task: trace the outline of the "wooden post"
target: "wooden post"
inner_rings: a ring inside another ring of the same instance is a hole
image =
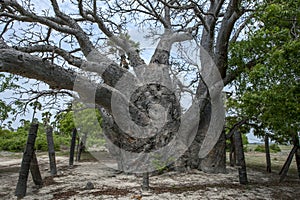
[[[297,167],[298,174],[299,180],[300,178],[300,148],[299,145],[295,154]]]
[[[30,127],[30,128],[26,145],[23,155],[21,166],[19,173],[19,178],[17,184],[16,190],[15,191],[15,195],[19,198],[21,198],[25,196],[26,194],[27,186],[27,182],[30,166],[32,158],[34,151],[34,146],[37,134],[38,128],[38,124],[36,123],[32,123]]]
[[[295,133],[294,135],[293,142],[296,147],[297,145],[297,151],[296,149],[295,156],[296,162],[298,174],[299,180],[300,178],[300,144],[299,137],[298,133]]]
[[[76,148],[75,161],[78,161],[79,148],[80,144],[80,140],[79,136],[77,137],[76,138],[77,144],[76,146],[75,144]]]
[[[53,137],[53,128],[51,126],[47,126],[46,131],[47,137],[48,149],[48,153],[50,166],[50,170],[51,176],[55,176],[57,173],[56,163],[55,152]]]
[[[87,132],[85,132],[85,133],[81,139],[80,143],[79,144],[79,148],[77,156],[77,161],[80,161],[82,152],[85,150],[86,143],[87,137]]]
[[[30,170],[33,180],[35,184],[36,185],[40,187],[42,187],[43,183],[43,182],[39,168],[37,158],[35,152],[33,152],[31,161],[30,166]]]
[[[295,153],[297,167],[299,179],[300,177],[300,152],[299,137],[297,133],[295,133],[293,139],[294,146],[293,147],[289,154],[289,155],[280,172],[279,173],[280,176],[281,174],[279,182],[280,181],[281,183],[285,178],[288,172],[288,170],[292,161],[294,155]]]
[[[229,156],[230,160],[230,166],[233,166],[231,167],[235,166],[236,162],[235,146],[235,143],[234,138],[232,135],[230,138],[230,152]]]
[[[281,174],[279,182],[282,182],[286,176],[288,172],[288,170],[292,161],[294,155],[298,148],[298,147],[294,145],[290,153],[289,154],[289,155],[280,172],[279,173],[280,176]]]
[[[69,165],[71,167],[73,166],[74,162],[74,156],[75,150],[76,140],[77,130],[75,127],[73,130],[71,142],[70,149]]]
[[[240,132],[238,131],[237,130],[234,134],[235,145],[235,149],[237,160],[238,161],[237,164],[239,166],[238,170],[239,174],[239,182],[244,185],[248,184],[247,174],[246,167],[244,152],[243,147],[242,137]]]
[[[271,164],[270,151],[269,142],[269,138],[268,134],[266,134],[264,139],[265,145],[266,162],[267,166],[267,172],[270,173],[271,173]]]
[[[150,187],[149,184],[149,174],[150,173],[147,172],[143,173],[143,177],[142,188],[143,191],[148,191]]]

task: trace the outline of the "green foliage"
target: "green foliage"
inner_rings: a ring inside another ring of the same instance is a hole
[[[17,76],[4,73],[0,73],[0,94],[5,91],[9,90],[13,90],[18,88],[20,87],[16,84],[15,83],[18,79],[18,77]],[[10,105],[6,102],[2,100],[0,100],[0,127],[4,127],[5,125],[3,124],[6,119],[8,119],[9,115],[11,114],[15,114],[16,110]],[[8,123],[8,129],[10,124],[11,123]]]
[[[21,152],[24,150],[26,143],[27,140],[30,123],[29,121],[23,121],[23,126],[20,127],[15,131],[4,130],[0,129],[0,150],[16,152]],[[35,145],[35,149],[39,151],[48,151],[47,141],[46,136],[45,130],[42,124],[40,124],[39,127],[38,131]],[[56,150],[60,150],[60,146],[63,145],[69,145],[70,137],[63,136],[55,134],[53,135],[55,151]]]
[[[174,158],[171,157],[169,158],[165,161],[162,155],[158,154],[154,154],[153,156],[153,160],[152,163],[156,170],[161,173],[165,170],[167,169],[168,165],[170,165],[173,161],[174,163]]]
[[[274,153],[281,152],[281,150],[278,144],[271,144],[270,147],[270,153]],[[261,152],[265,152],[265,145],[258,145],[254,150],[254,151]]]
[[[121,33],[120,35],[121,39],[122,39],[128,42],[131,46],[137,50],[141,49],[140,48],[140,43],[138,42],[133,41],[130,37],[129,33],[125,32],[127,33]],[[109,47],[110,54],[111,53],[115,54],[116,53],[120,54],[119,56],[123,54],[125,54],[123,50],[119,47],[116,45],[115,44],[113,41],[109,40],[108,40],[107,44]]]
[[[300,99],[300,85],[299,81],[300,75],[299,54],[300,42],[299,38],[300,34],[300,11],[299,13],[300,2],[291,0],[283,1],[276,0],[274,1],[266,1],[257,12],[255,17],[259,26],[244,40],[231,45],[231,57],[229,62],[231,69],[238,68],[244,71],[234,84],[236,91],[236,95],[230,100],[229,104],[232,110],[235,110],[240,118],[248,118],[255,135],[259,136],[263,136],[268,132],[272,140],[281,143],[288,142],[291,138],[293,134],[299,130],[300,122],[300,109],[299,105]],[[252,67],[246,64],[252,62]]]
[[[78,103],[74,103],[72,108],[65,112],[63,112],[56,116],[57,126],[60,135],[66,135],[70,136],[74,128],[77,128],[79,136],[81,137],[85,134],[87,134],[86,147],[98,146],[102,146],[106,143],[102,132],[101,126],[102,120],[99,110],[90,108],[84,108],[83,104]]]

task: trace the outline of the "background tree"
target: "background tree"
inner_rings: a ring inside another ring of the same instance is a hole
[[[254,134],[263,137],[268,132],[270,138],[274,141],[282,143],[291,141],[292,136],[299,131],[299,78],[300,74],[298,61],[299,59],[298,49],[300,44],[299,39],[299,25],[300,15],[298,10],[300,3],[293,1],[266,1],[268,2],[260,7],[256,15],[257,23],[261,28],[253,30],[248,39],[232,45],[232,57],[231,62],[238,66],[243,66],[245,60],[255,60],[255,67],[245,71],[234,83],[236,89],[236,94],[232,100],[232,106],[238,110],[239,115],[249,119],[250,123],[254,124]]]
[[[271,167],[270,156],[268,147],[269,139],[282,144],[291,143],[297,145],[293,141],[299,137],[299,92],[300,88],[299,81],[300,72],[299,69],[299,53],[298,51],[300,43],[299,38],[300,29],[299,22],[300,24],[299,2],[295,1],[266,1],[257,10],[255,17],[257,20],[256,24],[260,28],[254,28],[247,38],[239,42],[232,45],[230,63],[234,66],[246,66],[245,62],[250,60],[254,62],[255,66],[245,71],[233,84],[236,89],[236,93],[230,101],[231,106],[238,114],[239,118],[249,119],[246,124],[254,130],[254,135],[264,138],[265,142],[267,158],[267,170],[271,172]]]

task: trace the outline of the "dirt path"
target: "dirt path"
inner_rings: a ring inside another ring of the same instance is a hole
[[[195,199],[248,199],[300,199],[300,181],[295,177],[289,176],[284,183],[278,183],[278,176],[276,173],[268,174],[258,171],[248,169],[248,176],[250,184],[246,186],[241,186],[238,182],[238,178],[237,169],[228,167],[228,174],[206,174],[200,171],[192,171],[185,173],[169,172],[163,175],[150,177],[151,192],[141,193],[140,186],[142,180],[134,175],[118,174],[116,171],[109,168],[103,162],[96,162],[89,159],[83,162],[77,162],[71,170],[68,166],[68,157],[57,157],[57,163],[59,175],[53,178],[49,176],[48,159],[46,155],[38,156],[41,171],[44,178],[44,187],[39,189],[34,188],[34,185],[30,176],[28,183],[27,195],[24,199],[32,200],[33,199],[116,199],[123,200],[132,199],[152,200],[169,199],[187,199],[191,200]],[[1,183],[0,190],[0,199],[16,199],[14,192],[18,177],[18,170],[21,159],[17,158],[11,159],[10,157],[0,157],[0,179]],[[88,182],[93,183],[95,189],[86,190],[85,187]],[[107,158],[105,162],[111,162]]]

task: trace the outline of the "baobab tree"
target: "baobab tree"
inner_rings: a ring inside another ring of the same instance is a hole
[[[146,166],[152,162],[150,153],[167,146],[163,153],[170,155],[161,162],[174,163],[180,169],[194,168],[209,172],[225,172],[225,136],[222,130],[224,119],[220,105],[220,92],[224,85],[231,83],[245,67],[251,67],[253,61],[232,69],[228,65],[229,42],[236,42],[250,20],[255,5],[254,1],[238,0],[186,0],[182,1],[172,0],[97,1],[93,0],[63,1],[52,0],[32,1],[2,0],[0,13],[1,25],[0,71],[38,80],[48,84],[52,90],[73,91],[78,94],[79,99],[87,103],[93,103],[102,109],[103,129],[110,145],[111,152],[122,157],[119,167],[123,170],[134,171],[147,169],[142,166],[137,167],[134,163],[143,161]],[[143,56],[144,51],[138,46],[132,31],[132,27],[142,31],[146,39],[156,40],[152,55]],[[186,111],[182,112],[180,100],[184,92],[191,94],[193,101]],[[190,59],[189,50],[198,48],[200,51],[195,60]],[[174,138],[180,138],[181,143],[172,143]],[[128,156],[126,152],[133,152],[134,156]],[[131,168],[127,170],[127,164],[132,164]],[[175,56],[170,52],[175,49]],[[184,72],[186,79],[182,78]],[[141,133],[149,135],[144,137]]]

